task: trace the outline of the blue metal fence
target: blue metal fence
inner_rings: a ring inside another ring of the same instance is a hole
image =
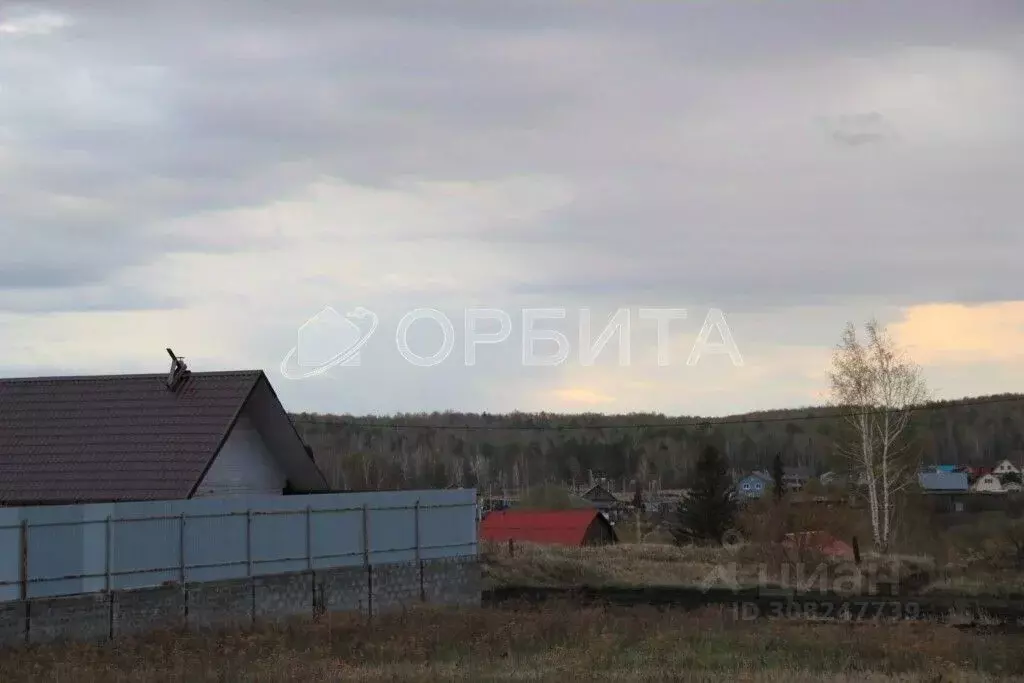
[[[214,581],[354,565],[374,565],[477,554],[476,491],[471,489],[327,494],[302,496],[267,496],[46,507],[0,508],[0,601],[159,586],[166,583]]]

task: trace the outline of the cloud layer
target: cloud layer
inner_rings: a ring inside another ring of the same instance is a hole
[[[524,2],[487,8],[472,2],[332,4],[316,0],[240,10],[231,3],[98,2],[23,4],[0,12],[0,334],[4,374],[161,369],[168,343],[201,367],[277,367],[303,321],[326,305],[375,309],[392,327],[409,308],[429,305],[459,317],[466,306],[596,308],[667,306],[691,309],[682,337],[693,339],[709,306],[724,309],[748,364],[705,371],[567,366],[523,371],[511,346],[476,367],[409,368],[386,340],[367,348],[365,365],[281,388],[290,408],[360,412],[432,409],[647,409],[707,413],[810,401],[824,384],[823,365],[844,321],[878,314],[893,322],[949,393],[1005,390],[1021,358],[977,341],[972,324],[1009,336],[1024,290],[1017,272],[1024,248],[1019,187],[1024,168],[1024,9],[1011,0],[935,1],[923,13],[917,2],[787,3],[784,7],[731,3]],[[957,374],[967,362],[980,365],[975,374]]]

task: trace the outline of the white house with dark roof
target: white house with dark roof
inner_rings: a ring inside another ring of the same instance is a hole
[[[993,469],[992,473],[998,477],[1007,474],[1020,474],[1020,469],[1014,465],[1010,460],[1003,460]]]
[[[994,474],[986,474],[978,478],[972,486],[971,491],[977,493],[1001,493],[1005,492],[1000,480],[998,476]]]
[[[262,370],[226,372],[190,372],[178,358],[168,374],[0,379],[0,506],[187,499],[200,497],[329,492],[330,488]]]

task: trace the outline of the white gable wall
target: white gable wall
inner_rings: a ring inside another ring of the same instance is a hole
[[[1010,473],[1019,473],[1019,469],[1008,460],[1004,460],[993,470],[994,474],[1000,475]]]
[[[243,495],[281,495],[287,476],[246,414],[242,414],[195,493],[195,497],[213,497]]]
[[[991,493],[1004,491],[1000,482],[1000,480],[995,476],[990,474],[982,476],[978,479],[974,486],[974,490],[978,492],[987,492]]]

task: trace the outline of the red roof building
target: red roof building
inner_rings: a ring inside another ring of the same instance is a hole
[[[604,515],[593,509],[581,509],[553,511],[513,510],[492,511],[481,522],[479,532],[480,541],[505,542],[510,540],[546,544],[575,546],[598,545],[616,543],[618,539],[612,526]]]

